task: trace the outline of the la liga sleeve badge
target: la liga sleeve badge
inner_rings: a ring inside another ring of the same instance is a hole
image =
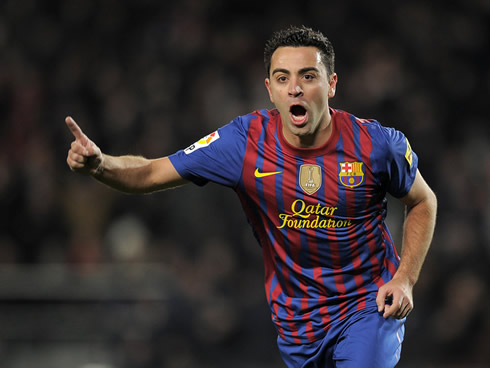
[[[413,155],[411,147],[409,142],[407,138],[406,140],[406,144],[407,144],[405,156],[406,159],[409,164],[410,167],[412,167],[413,159]]]
[[[359,186],[364,180],[363,163],[361,162],[342,162],[338,164],[340,169],[339,174],[339,179],[341,184],[347,187],[351,188]]]
[[[216,131],[202,138],[201,139],[185,149],[184,152],[185,154],[189,154],[201,148],[209,146],[210,144],[220,138],[218,131]]]

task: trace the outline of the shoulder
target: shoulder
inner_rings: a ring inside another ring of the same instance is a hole
[[[384,140],[385,130],[386,128],[380,124],[377,120],[373,119],[369,119],[361,118],[351,113],[342,110],[336,109],[331,109],[331,112],[334,118],[336,123],[342,131],[345,129],[349,131],[351,130],[360,131],[370,136],[371,140],[377,140],[379,139]]]
[[[228,125],[231,129],[235,130],[244,136],[260,134],[265,128],[272,126],[276,126],[279,118],[279,112],[276,110],[271,110],[263,109],[251,112],[245,115],[238,116]]]
[[[375,119],[367,119],[358,117],[348,112],[341,110],[333,110],[336,119],[342,127],[347,127],[355,129],[367,135],[372,143],[373,147],[380,152],[393,152],[399,145],[406,146],[407,142],[405,135],[400,131],[392,127],[384,125]]]
[[[251,135],[255,136],[261,132],[267,126],[270,121],[274,121],[274,125],[277,119],[275,110],[268,110],[264,109],[254,111],[247,114],[238,116],[227,124],[218,129],[214,134],[218,133],[216,139],[220,137],[220,145],[231,144],[239,144],[239,142],[245,142]]]
[[[345,125],[351,126],[354,125],[360,128],[365,130],[370,129],[381,127],[381,124],[377,121],[373,119],[367,119],[361,118],[351,113],[339,109],[335,109],[331,108],[331,113],[334,117],[336,121],[340,123],[342,126]]]
[[[348,120],[354,124],[358,125],[361,130],[365,130],[370,135],[372,140],[379,144],[391,144],[395,140],[399,139],[405,136],[401,132],[392,127],[386,126],[381,123],[375,119],[370,119],[360,118],[352,114],[342,111],[341,111],[344,119]]]
[[[241,125],[244,129],[248,129],[252,125],[262,125],[266,124],[270,121],[276,122],[279,116],[279,112],[275,109],[271,110],[264,109],[256,110],[245,115],[238,116],[234,121],[237,124]]]

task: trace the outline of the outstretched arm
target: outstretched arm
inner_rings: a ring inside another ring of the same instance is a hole
[[[417,171],[416,177],[411,189],[407,196],[403,197],[401,200],[406,206],[406,215],[404,225],[404,229],[400,264],[392,280],[385,284],[379,289],[377,298],[378,312],[384,312],[384,318],[392,317],[401,319],[407,316],[413,308],[413,299],[412,290],[414,285],[417,281],[432,239],[436,218],[437,200],[435,195],[424,180],[419,172]],[[384,302],[386,297],[391,297],[392,301],[391,305]]]
[[[117,190],[128,193],[148,193],[175,187],[186,183],[187,181],[182,178],[175,169],[169,159],[166,157],[155,159],[149,159],[139,156],[112,156],[102,153],[99,147],[87,137],[76,123],[71,117],[66,117],[65,122],[75,138],[67,155],[67,163],[72,171],[86,175],[91,175],[99,181]]]

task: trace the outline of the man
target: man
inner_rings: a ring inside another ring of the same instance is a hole
[[[417,280],[431,240],[435,224],[436,198],[417,169],[418,158],[401,132],[381,126],[377,121],[360,119],[348,113],[329,107],[329,99],[334,97],[337,84],[332,46],[325,36],[306,27],[291,27],[274,34],[266,45],[264,56],[268,77],[264,81],[275,110],[260,110],[238,118],[187,148],[168,157],[153,159],[131,156],[114,157],[105,154],[85,136],[73,119],[67,117],[66,122],[75,137],[66,161],[73,171],[91,175],[111,187],[128,193],[146,193],[178,186],[189,181],[202,185],[210,181],[232,188],[238,195],[263,252],[266,294],[278,335],[278,347],[288,367],[392,367],[399,361],[404,331],[404,320],[413,308],[412,289]],[[401,257],[400,261],[384,221],[387,209],[385,196],[387,192],[400,199],[407,207]]]

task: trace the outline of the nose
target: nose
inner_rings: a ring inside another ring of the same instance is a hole
[[[300,85],[296,81],[292,80],[289,86],[288,94],[293,97],[298,97],[302,95],[303,93],[303,91]]]

